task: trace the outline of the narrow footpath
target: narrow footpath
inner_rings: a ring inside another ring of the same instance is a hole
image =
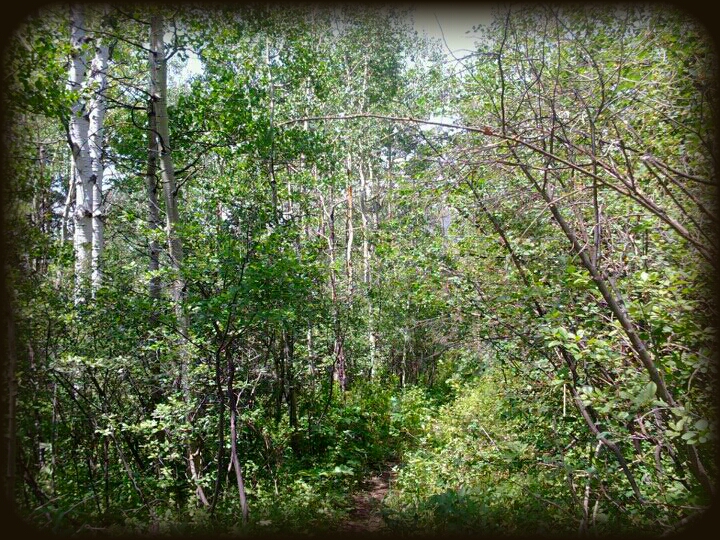
[[[396,474],[389,465],[381,474],[369,478],[362,483],[359,490],[352,495],[353,505],[347,520],[341,526],[341,531],[361,533],[372,533],[383,532],[387,527],[381,512],[383,500],[389,490],[390,481],[394,481]]]

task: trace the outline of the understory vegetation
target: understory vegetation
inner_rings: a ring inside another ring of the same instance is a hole
[[[421,13],[400,7],[338,6],[51,6],[24,21],[8,39],[4,59],[4,263],[7,324],[3,326],[2,418],[4,495],[23,521],[46,532],[72,535],[334,533],[361,518],[354,498],[371,477],[389,479],[377,509],[385,533],[583,534],[673,533],[709,509],[716,489],[715,329],[716,213],[716,49],[699,22],[667,6],[547,5],[490,7],[469,24],[465,51],[419,32]]]

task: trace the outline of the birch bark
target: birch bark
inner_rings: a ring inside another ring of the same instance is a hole
[[[106,43],[101,42],[97,44],[95,56],[91,65],[90,83],[95,90],[90,106],[89,119],[88,148],[91,167],[89,182],[91,191],[91,224],[92,236],[91,259],[92,276],[91,278],[93,299],[101,284],[102,278],[101,259],[104,243],[104,217],[102,211],[102,192],[104,167],[102,158],[103,140],[103,126],[106,110],[105,94],[107,83],[107,69],[109,54],[109,49]]]
[[[69,141],[76,173],[75,193],[74,232],[73,240],[75,256],[75,303],[79,304],[85,300],[87,279],[90,273],[92,242],[92,191],[90,183],[91,163],[89,148],[89,112],[82,94],[87,68],[87,56],[82,47],[86,41],[84,8],[80,5],[72,5],[70,14],[71,28],[71,58],[69,79],[69,90],[78,93],[78,97],[72,105],[68,129]]]
[[[359,173],[361,185],[361,196],[360,207],[363,239],[362,241],[363,263],[363,280],[366,290],[366,294],[368,298],[368,336],[369,348],[370,370],[369,375],[372,379],[376,372],[376,344],[374,314],[374,308],[372,299],[370,295],[371,290],[371,250],[369,238],[370,234],[370,224],[368,218],[368,203],[372,197],[372,163],[368,162],[368,175],[367,179],[364,173],[362,159],[359,164]]]
[[[75,175],[74,249],[75,255],[75,304],[85,301],[89,285],[92,298],[101,284],[102,274],[100,263],[104,241],[102,206],[102,192],[103,170],[102,158],[103,138],[103,126],[106,109],[105,95],[109,54],[109,46],[99,40],[90,66],[90,74],[87,78],[88,60],[85,46],[89,39],[86,33],[86,19],[83,5],[73,5],[70,12],[71,36],[71,58],[69,78],[69,89],[78,95],[72,106],[68,128],[68,141],[71,149]],[[86,91],[92,91],[92,97],[88,100]]]
[[[353,217],[353,199],[352,176],[352,154],[348,152],[347,160],[346,210],[346,273],[348,284],[348,300],[351,300],[354,292],[353,279],[353,275],[352,254],[354,238]]]

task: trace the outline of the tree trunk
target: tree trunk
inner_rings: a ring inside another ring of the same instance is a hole
[[[270,123],[270,134],[271,144],[269,166],[269,181],[270,179],[273,224],[277,224],[279,220],[278,191],[275,173],[274,157],[275,151],[274,128],[274,110],[275,106],[274,91],[274,84],[272,76],[272,71],[270,59],[270,48],[269,37],[265,38],[265,61],[267,70],[269,95],[270,103],[269,102],[270,113],[269,117]]]
[[[91,164],[90,187],[92,191],[92,216],[91,220],[92,236],[91,261],[92,273],[92,294],[93,298],[101,284],[102,278],[101,259],[104,242],[104,218],[102,212],[102,188],[104,167],[102,159],[103,141],[103,126],[106,110],[105,93],[107,81],[106,75],[109,55],[109,49],[107,44],[101,42],[97,45],[95,56],[91,65],[90,83],[96,90],[90,104],[89,125],[89,153]]]
[[[76,191],[74,248],[75,254],[75,304],[85,301],[89,285],[92,298],[100,285],[102,276],[100,261],[104,240],[102,208],[102,187],[103,167],[102,163],[103,125],[106,108],[104,93],[106,85],[109,50],[107,45],[101,42],[97,46],[90,68],[89,83],[93,89],[93,96],[88,103],[80,95],[72,105],[68,130],[68,141],[71,149],[76,175],[75,187]],[[71,59],[69,79],[69,90],[80,93],[84,88],[88,66],[87,55],[82,46],[88,41],[85,31],[86,22],[82,6],[72,6],[71,11]]]
[[[70,213],[73,197],[76,187],[76,175],[74,159],[70,158],[68,186],[68,191],[63,210],[61,226],[61,245],[64,245],[67,239],[68,231],[67,223]]]
[[[177,328],[180,335],[178,342],[179,370],[178,385],[183,395],[187,407],[192,403],[188,369],[189,362],[187,344],[189,321],[183,306],[186,284],[182,274],[183,250],[181,238],[177,235],[177,227],[180,221],[177,200],[177,190],[173,163],[171,153],[167,107],[167,67],[164,52],[164,24],[162,15],[156,14],[151,18],[151,60],[150,64],[151,82],[151,92],[154,105],[158,144],[159,161],[166,209],[166,229],[170,262],[174,275],[171,293],[175,311]],[[199,482],[201,463],[198,446],[191,441],[188,446],[188,461],[191,478],[196,487],[196,494],[204,506],[210,505]],[[192,422],[192,417],[189,413],[188,421]]]
[[[160,208],[158,197],[159,180],[157,171],[158,151],[158,143],[154,104],[151,96],[148,102],[147,161],[145,184],[148,208],[148,227],[150,231],[149,252],[149,261],[148,268],[150,275],[148,286],[148,293],[151,304],[149,319],[151,328],[155,329],[159,316],[159,304],[162,288],[160,277],[157,273],[160,269],[160,253],[161,247],[158,238],[161,227]],[[155,406],[163,400],[164,389],[161,383],[161,374],[162,368],[158,359],[150,359],[150,371],[153,381],[152,401]],[[152,59],[152,52],[150,52],[150,63]],[[158,436],[163,436],[161,431]]]
[[[348,282],[348,300],[351,301],[353,294],[353,278],[352,251],[354,238],[353,217],[353,202],[352,173],[352,156],[348,152],[347,159],[346,209],[346,274]]]
[[[221,483],[225,450],[225,439],[224,435],[225,425],[225,394],[222,387],[221,376],[221,350],[219,347],[215,353],[215,375],[216,393],[218,401],[218,421],[217,428],[218,448],[215,460],[216,472],[216,478],[210,510],[211,515],[214,514],[215,509],[219,499],[220,485]]]
[[[361,185],[361,194],[360,207],[363,239],[362,241],[363,263],[363,281],[365,288],[368,306],[368,333],[369,355],[370,364],[369,377],[372,379],[376,372],[376,348],[375,325],[374,309],[372,300],[370,296],[371,288],[371,251],[369,238],[370,234],[370,226],[368,218],[368,203],[372,197],[372,164],[368,162],[368,176],[366,179],[361,160],[359,166],[359,173]]]
[[[290,446],[295,453],[299,452],[300,446],[300,433],[298,429],[297,398],[294,362],[294,335],[292,330],[283,329],[282,335],[283,345],[283,354],[285,358],[287,387],[286,401],[287,401],[289,417],[289,424],[291,432]]]
[[[344,391],[346,387],[345,372],[345,361],[340,323],[339,300],[337,290],[336,261],[335,209],[335,204],[328,209],[320,191],[319,193],[323,216],[327,218],[327,223],[328,233],[325,237],[328,244],[329,270],[329,281],[331,296],[333,327],[334,336],[333,351],[334,364],[332,373],[334,378],[339,381],[342,390]]]
[[[85,301],[88,280],[90,276],[92,249],[92,223],[93,193],[90,181],[91,171],[91,160],[89,150],[89,111],[83,99],[79,97],[72,105],[68,129],[69,140],[76,172],[76,200],[74,216],[75,288],[75,304]],[[69,80],[69,90],[79,93],[82,89],[87,69],[87,57],[82,48],[86,40],[84,10],[82,5],[72,5],[71,10],[71,58]]]
[[[337,290],[337,282],[335,269],[336,259],[335,252],[336,246],[335,223],[334,207],[330,212],[329,217],[329,234],[328,238],[330,261],[330,273],[331,295],[333,310],[334,344],[333,355],[335,359],[335,363],[336,375],[342,391],[346,390],[345,365],[345,359],[344,355],[340,324],[340,317]]]
[[[156,134],[157,128],[155,118],[154,104],[151,98],[148,104],[148,155],[146,175],[146,190],[148,205],[148,223],[151,234],[149,246],[149,270],[152,274],[160,269],[160,246],[155,234],[160,228],[160,212],[157,189],[159,184],[157,174],[158,143]],[[160,279],[158,275],[151,275],[148,287],[149,295],[152,301],[159,300],[161,291]]]
[[[232,358],[228,353],[228,397],[230,408],[230,424],[231,460],[231,464],[235,470],[241,508],[243,519],[243,523],[247,524],[249,510],[247,501],[242,472],[237,452],[237,399],[233,387],[235,366]]]

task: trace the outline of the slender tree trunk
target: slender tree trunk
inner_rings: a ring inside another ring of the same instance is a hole
[[[150,232],[148,269],[150,274],[148,286],[148,294],[152,305],[149,314],[149,321],[152,328],[156,326],[159,315],[159,302],[162,290],[161,278],[158,274],[160,267],[160,253],[161,247],[158,239],[161,228],[160,206],[158,198],[158,186],[160,185],[157,165],[159,148],[158,143],[154,103],[152,97],[148,101],[147,162],[145,185],[148,208],[148,227]],[[149,370],[153,379],[152,401],[155,406],[163,400],[164,390],[161,381],[162,368],[158,358],[151,358]],[[164,432],[158,432],[158,438],[164,437]],[[151,51],[149,61],[153,60]]]
[[[325,237],[328,245],[329,269],[329,281],[331,296],[333,327],[334,336],[333,349],[334,366],[332,375],[340,382],[341,389],[344,391],[346,387],[345,372],[345,361],[340,323],[339,301],[337,289],[336,260],[336,249],[337,245],[335,231],[335,205],[331,205],[329,209],[325,202],[321,192],[319,192],[323,215],[328,221],[326,222],[328,233]]]
[[[247,501],[242,472],[237,452],[237,399],[233,387],[235,366],[231,356],[228,353],[228,398],[230,406],[230,427],[231,457],[231,464],[235,470],[243,521],[244,525],[247,523],[249,510]]]
[[[374,308],[372,300],[370,296],[372,284],[371,281],[371,251],[369,238],[370,236],[370,226],[368,216],[368,203],[372,197],[372,164],[368,162],[368,177],[365,176],[361,160],[359,166],[359,173],[361,185],[361,194],[360,207],[362,228],[363,276],[363,280],[367,297],[368,309],[368,336],[370,369],[369,376],[372,380],[376,372],[376,346],[375,327]]]
[[[580,524],[578,533],[581,535],[587,534],[588,530],[590,514],[589,509],[591,494],[591,486],[592,476],[589,475],[586,481],[582,506],[583,517]],[[602,441],[597,443],[594,452],[593,461],[597,460],[603,447]],[[590,465],[593,466],[592,460]]]
[[[61,227],[61,245],[64,245],[67,239],[68,231],[67,225],[74,194],[75,193],[76,175],[74,158],[73,160],[71,156],[69,170],[68,191],[64,206]]]
[[[342,391],[346,390],[345,361],[340,324],[340,318],[337,289],[337,281],[335,268],[336,260],[335,249],[336,251],[335,218],[334,208],[330,210],[329,219],[329,235],[328,239],[330,260],[330,272],[331,296],[333,307],[334,347],[333,353],[335,360],[337,377]]]
[[[71,107],[68,136],[77,175],[76,184],[76,200],[74,217],[75,287],[75,304],[83,302],[86,296],[87,283],[90,277],[92,250],[92,222],[93,194],[90,180],[91,172],[91,160],[89,150],[89,110],[84,100],[79,96]],[[86,40],[84,10],[82,5],[72,5],[71,10],[71,58],[69,80],[69,90],[79,93],[83,88],[87,67],[87,57],[83,47]]]
[[[160,228],[160,210],[157,191],[159,186],[157,171],[158,143],[156,134],[157,130],[155,118],[154,104],[151,98],[148,104],[148,154],[146,176],[146,192],[148,204],[148,223],[151,234],[149,246],[149,272],[154,273],[160,269],[160,246],[155,234]],[[148,287],[149,297],[154,301],[160,299],[161,288],[160,277],[156,275],[151,275]]]
[[[45,146],[40,139],[40,135],[38,132],[38,177],[33,194],[32,206],[33,210],[33,220],[35,225],[41,233],[47,233],[46,220],[44,217],[45,189],[44,183],[46,155]],[[42,254],[40,252],[32,258],[32,267],[35,272],[43,272],[42,267]]]
[[[185,329],[187,321],[183,314],[181,303],[183,299],[185,285],[181,270],[183,259],[183,251],[182,242],[177,233],[177,227],[180,221],[177,199],[178,194],[173,163],[171,153],[166,95],[167,91],[167,71],[164,49],[163,35],[164,27],[162,16],[156,14],[152,19],[152,60],[151,64],[152,84],[152,96],[155,114],[155,120],[160,170],[166,209],[166,231],[168,242],[170,261],[175,274],[171,290],[181,331]]]
[[[282,335],[283,345],[283,354],[285,358],[287,387],[286,401],[287,401],[289,416],[289,423],[291,431],[291,447],[294,452],[299,452],[300,433],[298,429],[297,398],[294,362],[294,336],[292,330],[283,329]]]
[[[186,284],[182,274],[183,252],[182,240],[176,231],[180,221],[177,200],[177,188],[171,152],[167,107],[167,67],[164,52],[164,24],[162,15],[156,14],[151,18],[151,60],[150,65],[152,97],[154,105],[158,144],[159,161],[166,211],[166,230],[170,263],[174,274],[171,292],[180,337],[178,341],[179,371],[178,383],[187,407],[192,403],[188,369],[189,363],[187,344],[189,329],[189,321],[183,307]],[[196,494],[204,506],[210,505],[199,482],[201,466],[200,451],[195,442],[191,441],[188,446],[188,461],[191,478],[196,487]]]
[[[306,344],[308,353],[308,357],[310,372],[311,374],[310,381],[311,386],[314,390],[317,376],[318,372],[317,370],[315,352],[313,336],[313,329],[311,325],[306,331]]]
[[[106,110],[105,95],[107,80],[107,69],[109,54],[108,44],[101,42],[97,45],[95,56],[91,65],[90,83],[96,90],[90,104],[89,125],[89,153],[91,164],[90,186],[92,191],[92,216],[91,220],[92,236],[91,261],[92,273],[92,298],[101,285],[102,277],[101,259],[104,243],[104,219],[102,211],[102,191],[104,167],[102,158],[103,142],[103,126]]]
[[[311,386],[314,391],[317,374],[316,362],[313,338],[313,327],[312,323],[307,327],[306,334],[307,353],[311,375],[310,381]],[[310,221],[304,213],[302,217],[304,223],[305,237],[306,242],[310,242],[311,238],[311,232]],[[306,106],[311,102],[310,81],[306,79],[305,90]],[[315,186],[317,183],[317,167],[314,163],[311,169],[313,179]],[[305,154],[301,154],[301,170],[306,171],[307,167]],[[303,131],[309,132],[309,121],[303,122]],[[304,115],[309,116],[309,112],[306,107]]]
[[[213,515],[219,499],[220,486],[222,477],[222,472],[224,469],[225,439],[225,394],[222,387],[221,376],[221,350],[219,347],[215,354],[215,375],[216,393],[218,400],[218,423],[217,428],[218,448],[215,463],[217,472],[210,511]]]
[[[353,215],[353,202],[352,173],[352,156],[349,152],[346,159],[347,174],[346,195],[346,271],[346,275],[348,282],[348,300],[351,301],[353,294],[353,276],[352,253],[354,238]]]
[[[266,36],[265,45],[265,60],[268,78],[270,104],[270,129],[271,147],[269,165],[269,176],[271,191],[273,223],[277,224],[279,220],[278,193],[277,183],[275,173],[274,158],[275,150],[274,127],[274,110],[275,106],[274,89],[274,84],[272,76],[272,70],[270,60],[270,45],[269,38]]]
[[[372,195],[371,187],[365,176],[361,160],[359,166],[359,173],[361,193],[360,208],[362,229],[363,277],[363,283],[368,287],[370,283],[370,260],[369,227],[367,207],[368,201]],[[369,171],[373,166],[368,163]]]

